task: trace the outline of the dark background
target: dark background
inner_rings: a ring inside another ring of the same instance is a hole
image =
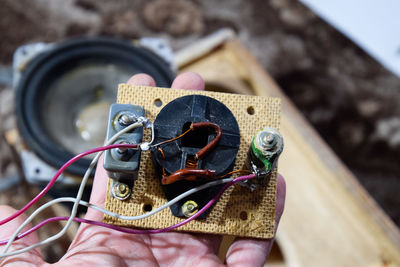
[[[356,176],[369,192],[396,223],[400,226],[400,198],[398,194],[400,187],[400,79],[389,72],[347,38],[333,28],[296,0],[257,0],[253,1],[237,0],[208,1],[160,0],[115,1],[107,0],[19,0],[3,0],[0,6],[0,67],[8,67],[12,61],[12,55],[16,48],[23,44],[42,41],[49,42],[60,41],[72,36],[95,35],[117,36],[127,39],[154,36],[167,38],[175,51],[222,27],[229,27],[235,30],[241,40],[275,79],[285,92]],[[0,90],[0,130],[3,137],[5,130],[14,127],[12,90],[3,86]],[[17,165],[2,137],[0,144],[0,178],[16,173]]]

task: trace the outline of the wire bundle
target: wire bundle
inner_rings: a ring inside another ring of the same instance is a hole
[[[0,241],[0,245],[6,245],[0,255],[0,260],[4,257],[15,255],[26,252],[37,247],[51,243],[61,237],[67,230],[73,221],[95,225],[104,227],[118,231],[131,234],[146,234],[167,232],[183,225],[195,219],[214,204],[225,191],[228,188],[237,182],[254,178],[254,174],[234,178],[219,179],[189,190],[163,205],[145,214],[137,216],[125,216],[111,212],[102,208],[81,200],[84,188],[91,173],[101,155],[105,150],[117,148],[124,148],[139,149],[139,145],[133,144],[113,144],[121,135],[130,131],[138,127],[142,127],[148,124],[148,120],[142,117],[142,120],[130,125],[117,133],[106,142],[105,146],[87,151],[76,156],[71,159],[61,167],[43,190],[24,207],[12,215],[0,221],[0,226],[18,217],[40,199],[45,193],[49,191],[60,175],[72,164],[77,160],[85,156],[93,153],[97,153],[85,173],[78,191],[76,198],[68,197],[55,199],[41,206],[28,217],[18,228],[8,240]],[[194,193],[219,184],[225,184],[217,194],[202,208],[192,216],[174,225],[165,228],[159,229],[139,230],[112,225],[102,222],[84,219],[76,217],[78,206],[81,205],[97,210],[115,218],[127,220],[139,220],[151,216],[172,205],[184,198]],[[57,234],[35,244],[19,250],[7,252],[14,241],[24,237],[39,229],[49,223],[56,221],[67,221],[62,230]],[[24,227],[38,214],[48,207],[61,202],[74,202],[70,217],[55,217],[47,219],[23,233],[19,234]],[[152,140],[147,146],[153,142],[154,138],[154,129],[152,126]]]

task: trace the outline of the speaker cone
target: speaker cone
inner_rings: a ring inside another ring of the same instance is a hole
[[[27,146],[32,150],[42,159],[54,167],[58,168],[76,154],[93,147],[101,146],[104,142],[108,110],[111,103],[115,102],[118,84],[125,82],[135,73],[146,73],[154,77],[158,86],[165,87],[170,86],[174,76],[167,63],[157,56],[144,48],[134,46],[130,43],[120,40],[100,38],[74,40],[58,45],[54,48],[35,57],[28,65],[22,75],[16,91],[16,111],[19,130]],[[86,171],[91,159],[82,159],[68,169],[70,173],[81,176]]]

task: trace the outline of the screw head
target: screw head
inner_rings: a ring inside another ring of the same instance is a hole
[[[269,150],[271,149],[276,145],[277,141],[277,137],[273,133],[269,132],[262,132],[259,137],[259,142],[262,148],[267,149],[265,150]]]
[[[117,148],[116,149],[119,154],[126,154],[128,152],[129,148],[121,147]],[[128,142],[124,141],[123,141],[118,144],[129,144]]]
[[[274,135],[272,134],[267,134],[263,136],[262,140],[264,144],[269,144],[273,143],[274,139]]]
[[[112,156],[115,160],[122,161],[128,161],[132,156],[135,152],[135,150],[130,148],[124,147],[118,147],[120,148],[116,148],[112,149],[111,154],[112,152]],[[122,140],[118,141],[117,140],[116,144],[132,144],[128,141]]]
[[[190,213],[191,212],[195,210],[195,205],[194,205],[191,203],[187,205],[187,209]]]
[[[123,113],[125,114],[121,114],[118,119],[118,123],[123,126],[127,126],[137,121],[137,118],[131,114],[127,113]]]
[[[125,200],[129,198],[131,194],[131,190],[130,189],[126,184],[118,182],[114,182],[114,183],[112,187],[112,196],[117,199],[120,200]]]
[[[123,194],[124,193],[126,192],[128,188],[127,187],[126,185],[121,183],[122,184],[119,184],[118,188],[119,192]]]
[[[184,203],[181,208],[182,210],[183,215],[186,217],[190,217],[195,214],[198,210],[198,205],[195,201],[191,200],[189,200]]]

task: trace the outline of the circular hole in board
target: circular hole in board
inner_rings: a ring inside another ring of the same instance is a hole
[[[148,203],[147,203],[143,205],[143,211],[146,212],[150,212],[151,211],[153,207],[152,208],[152,204]]]
[[[249,106],[247,109],[247,113],[250,115],[254,115],[255,114],[255,110],[253,106]]]
[[[248,219],[248,215],[246,211],[241,211],[239,215],[240,219],[243,220],[247,220]]]
[[[154,105],[157,107],[161,107],[162,106],[162,102],[161,99],[158,98],[154,100]]]
[[[40,168],[35,168],[35,170],[34,170],[36,174],[40,174],[41,170]]]

